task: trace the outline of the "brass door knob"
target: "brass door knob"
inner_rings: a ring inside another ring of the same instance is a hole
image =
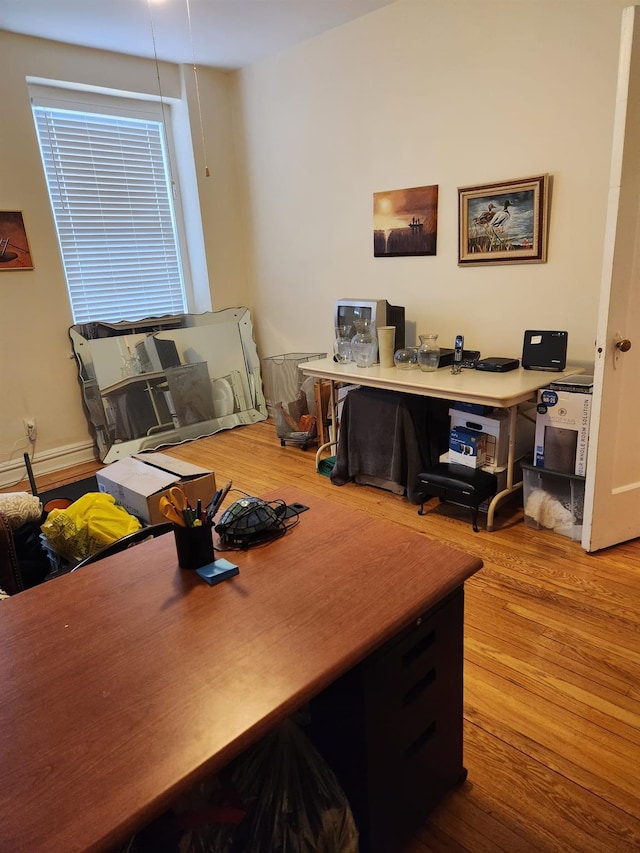
[[[628,352],[631,347],[631,341],[627,339],[620,339],[615,344],[616,348],[622,352]]]

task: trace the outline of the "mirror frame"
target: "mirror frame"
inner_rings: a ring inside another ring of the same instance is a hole
[[[268,416],[261,379],[260,366],[249,308],[241,307],[200,314],[183,314],[114,323],[97,322],[72,325],[69,331],[81,386],[83,403],[101,461],[108,463],[133,454],[186,442],[238,426],[266,420]],[[173,342],[162,363],[149,361],[146,342],[150,337]],[[141,435],[130,435],[140,429],[141,411],[133,403],[137,395],[138,403],[149,400],[156,422]],[[173,351],[172,365],[166,363]],[[213,340],[206,334],[211,329]]]

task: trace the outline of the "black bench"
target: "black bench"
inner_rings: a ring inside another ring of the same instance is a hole
[[[472,521],[474,533],[478,531],[477,520],[479,506],[482,502],[495,496],[498,490],[497,476],[480,468],[473,468],[462,465],[450,463],[439,463],[418,475],[416,489],[421,505],[418,511],[419,516],[424,514],[424,502],[430,497],[438,497],[442,501],[449,501],[470,507],[472,511]]]

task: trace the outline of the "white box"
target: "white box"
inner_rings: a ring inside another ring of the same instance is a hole
[[[99,491],[109,493],[129,512],[150,525],[166,521],[159,508],[160,497],[168,494],[169,487],[177,485],[183,490],[191,506],[195,509],[198,498],[205,507],[214,495],[216,489],[214,473],[207,470],[161,453],[148,453],[121,459],[96,472]]]
[[[541,389],[538,394],[534,452],[534,466],[569,474],[586,476],[589,431],[592,395],[573,392],[566,392],[549,389]]]
[[[462,427],[451,427],[449,441],[449,462],[476,468],[481,467],[485,462],[485,457],[487,438],[486,434]]]
[[[506,466],[508,461],[509,437],[509,410],[499,409],[489,415],[480,415],[452,408],[448,411],[451,418],[451,427],[460,426],[487,434],[485,464],[499,467]],[[516,423],[516,434],[515,459],[530,453],[534,440],[535,425],[533,420],[519,413]]]

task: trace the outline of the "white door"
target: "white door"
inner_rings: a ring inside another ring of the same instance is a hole
[[[600,305],[595,358],[595,373],[582,545],[590,552],[640,536],[640,164],[640,7],[628,7],[623,13],[616,110]]]

